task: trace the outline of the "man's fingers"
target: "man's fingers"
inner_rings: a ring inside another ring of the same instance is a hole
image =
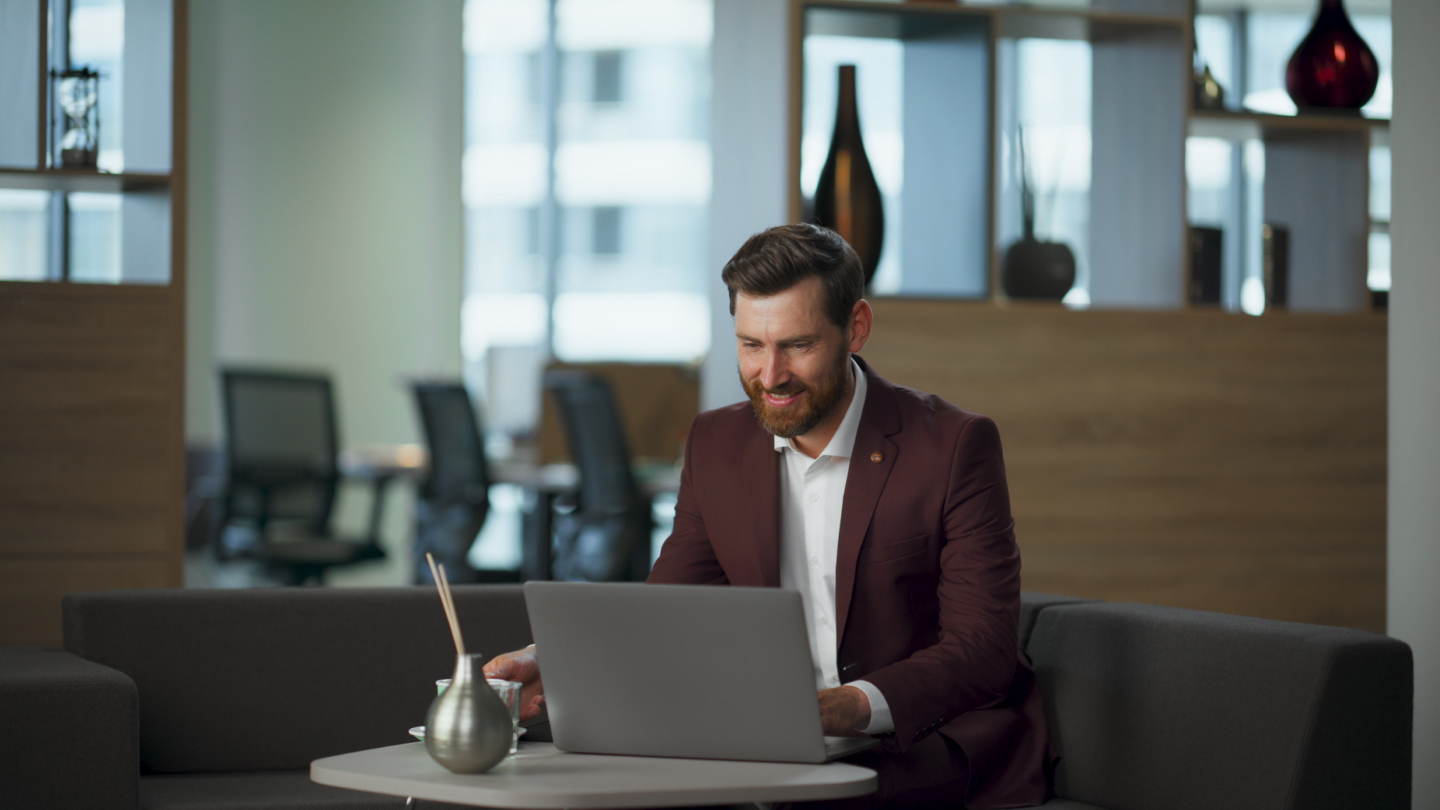
[[[544,701],[544,695],[536,695],[521,708],[520,719],[527,720],[539,715]]]
[[[513,660],[507,657],[497,657],[484,667],[482,671],[487,678],[510,679],[511,672],[513,668]]]

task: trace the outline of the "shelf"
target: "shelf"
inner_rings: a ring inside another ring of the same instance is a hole
[[[1361,133],[1377,129],[1388,129],[1390,123],[1388,119],[1367,118],[1343,113],[1288,115],[1243,111],[1213,110],[1191,110],[1188,133],[1195,137],[1205,137],[1236,141],[1274,136],[1301,135],[1308,133]]]
[[[998,36],[1005,38],[1031,38],[1097,41],[1119,40],[1159,30],[1182,32],[1189,21],[1181,17],[1076,9],[1047,9],[1027,7],[1004,7],[995,9],[999,23]]]
[[[8,168],[0,168],[0,188],[49,191],[115,193],[131,191],[152,191],[168,188],[170,181],[169,174],[118,174],[80,170],[39,170]]]
[[[870,2],[866,0],[805,0],[807,34],[912,40],[938,38],[969,30],[988,22],[994,24],[999,37],[1087,40],[1095,41],[1125,38],[1159,28],[1181,31],[1188,21],[1182,17],[1101,10],[1002,6],[971,6],[934,2],[916,3]]]
[[[988,23],[993,16],[989,9],[935,3],[917,4],[901,4],[882,2],[860,2],[856,0],[814,0],[803,3],[805,32],[809,35],[863,37],[904,40],[938,38],[975,29]]]

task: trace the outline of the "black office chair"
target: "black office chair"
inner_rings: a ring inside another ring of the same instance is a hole
[[[641,581],[647,576],[650,564],[650,540],[654,525],[651,499],[640,491],[632,471],[630,450],[613,390],[603,377],[578,369],[556,369],[545,373],[544,387],[554,398],[572,457],[580,472],[578,503],[572,513],[555,516],[554,573],[557,579],[583,581]]]
[[[329,377],[267,370],[227,369],[221,371],[227,442],[227,478],[223,502],[223,526],[244,526],[252,530],[255,542],[237,547],[222,539],[231,533],[222,532],[216,555],[223,560],[236,555],[258,559],[288,584],[321,583],[326,569],[385,557],[379,542],[382,494],[378,486],[368,534],[358,541],[333,537],[331,524],[340,476],[337,462],[338,432],[331,384]]]
[[[412,387],[428,449],[429,465],[427,475],[419,488],[416,504],[416,536],[414,546],[415,577],[417,584],[433,584],[433,578],[425,559],[427,551],[445,565],[447,577],[451,582],[519,582],[519,571],[476,570],[469,565],[468,554],[486,520],[490,507],[488,494],[490,479],[482,432],[469,396],[463,384],[452,382],[416,382]]]

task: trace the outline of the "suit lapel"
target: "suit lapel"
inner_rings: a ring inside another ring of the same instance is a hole
[[[752,533],[758,577],[755,582],[731,584],[753,586],[780,587],[779,562],[779,472],[780,454],[776,452],[771,434],[757,428],[756,437],[749,444],[744,456],[742,472],[746,479],[747,501],[754,517]]]
[[[836,591],[837,645],[843,638],[854,587],[858,557],[881,494],[898,455],[899,446],[888,437],[900,431],[896,394],[892,386],[857,357],[857,361],[867,376],[868,391],[849,466],[843,502],[836,560]],[[880,461],[871,460],[874,453],[880,453]]]

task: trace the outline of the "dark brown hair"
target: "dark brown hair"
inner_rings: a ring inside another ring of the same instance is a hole
[[[729,290],[731,315],[735,313],[737,292],[759,297],[778,294],[813,276],[821,278],[825,296],[824,305],[826,316],[843,330],[847,328],[854,305],[863,295],[864,279],[861,261],[851,246],[834,231],[808,223],[772,227],[754,235],[745,242],[724,267],[721,278]]]

